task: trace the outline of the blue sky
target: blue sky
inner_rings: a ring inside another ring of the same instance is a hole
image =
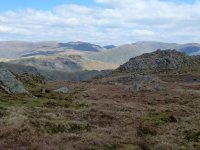
[[[0,0],[0,10],[1,12],[9,10],[16,10],[28,8],[39,9],[43,10],[47,10],[51,9],[56,6],[58,5],[67,4],[77,4],[91,6],[95,5],[94,1],[92,0]]]
[[[130,43],[138,41],[152,40],[157,41],[182,43],[191,42],[200,42],[200,28],[199,24],[200,20],[200,0],[0,0],[0,40],[15,40],[38,41],[47,41],[45,40],[66,42],[71,41],[85,41],[103,45],[108,44],[114,44],[118,45],[126,43]]]
[[[38,9],[43,10],[47,10],[51,9],[56,6],[58,5],[67,4],[77,4],[84,5],[92,7],[93,6],[97,6],[97,4],[93,1],[95,0],[0,0],[0,11],[2,12],[10,10],[18,10],[28,8]],[[179,2],[177,3],[183,2],[188,3],[192,3],[196,0],[162,0],[164,1]]]

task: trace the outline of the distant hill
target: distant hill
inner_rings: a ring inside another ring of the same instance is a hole
[[[103,47],[106,49],[112,49],[117,47],[114,45],[108,45]]]
[[[97,52],[103,49],[101,46],[93,44],[82,42],[70,42],[68,43],[58,43],[58,47],[61,48],[67,49],[71,49],[83,51],[88,51]]]
[[[32,57],[28,58],[24,58],[16,59],[8,61],[7,62],[14,64],[24,65],[28,66],[32,66],[42,70],[51,71],[73,72],[75,72],[89,70],[100,70],[115,69],[119,66],[117,65],[106,62],[99,61],[95,60],[91,60],[87,58],[83,55],[73,54],[75,55],[60,55],[42,56]]]
[[[31,53],[37,51],[53,51],[56,46],[57,46],[57,42],[53,41],[41,42],[35,42],[17,41],[1,41],[0,44],[0,58],[16,58],[26,54]]]
[[[200,55],[200,44],[196,43],[189,43],[187,44],[179,45],[177,49],[182,52],[183,52],[189,55]]]
[[[155,42],[151,42],[148,41],[144,42],[137,42],[132,45],[136,45],[142,48],[142,49],[146,49],[147,51],[147,49],[151,51],[154,51],[158,49],[164,50],[169,49],[175,49],[179,51],[183,52],[189,55],[200,54],[200,44],[196,43],[179,44],[175,43],[171,43]]]
[[[89,58],[95,60],[107,62],[120,65],[124,63],[130,59],[130,58],[138,56],[142,54],[155,51],[159,49],[163,50],[168,49],[175,49],[181,52],[183,52],[189,55],[195,55],[200,54],[200,44],[194,43],[183,44],[169,43],[158,42],[148,41],[142,41],[140,42],[135,42],[137,43],[123,45],[109,50],[110,51],[102,51],[97,53],[91,54],[88,55]]]
[[[97,52],[103,50],[104,48],[98,45],[88,43],[84,42],[77,42],[61,43],[53,41],[41,42],[34,42],[16,41],[1,41],[0,44],[0,58],[9,58],[26,57],[42,55],[44,56],[58,54],[70,51],[71,50],[87,52]]]
[[[175,48],[179,46],[179,44],[173,43],[156,42],[152,41],[141,41],[139,42],[133,43],[133,45],[135,45],[141,48],[142,49],[150,51],[154,51],[158,49],[163,49],[161,50],[170,49],[177,49]]]
[[[45,70],[34,68],[36,67],[22,65],[20,64],[2,63],[0,63],[0,71],[1,69],[1,68],[5,68],[9,71],[13,73],[13,74],[19,76],[17,75],[22,75],[27,74],[35,76],[42,76],[47,80],[64,80],[77,81],[81,81],[88,80],[95,77],[102,76],[106,76],[111,74],[113,72],[110,70],[104,70],[100,71],[94,70],[86,71],[88,70],[82,71],[81,70],[74,72],[67,72],[52,70]],[[5,78],[6,80],[6,75]],[[1,88],[1,83],[0,86]],[[0,75],[1,77],[1,73]]]
[[[110,51],[104,51],[97,53],[88,54],[88,58],[100,61],[107,62],[119,65],[124,63],[130,59],[132,57],[140,55],[144,53],[145,52],[150,52],[147,50],[141,49],[141,47],[136,46],[138,45],[127,44],[108,50]]]
[[[104,48],[98,45],[88,43],[84,42],[71,42],[67,43],[57,43],[55,47],[53,47],[43,46],[43,47],[32,51],[22,55],[22,57],[39,56],[44,55],[42,56],[47,56],[52,55],[64,53],[71,51],[71,50],[85,52],[98,52],[104,49]]]
[[[200,51],[200,47],[194,46],[187,46],[189,47],[184,47],[179,49],[180,51],[185,53],[188,54],[194,54],[199,52]]]
[[[66,51],[62,50],[59,50],[57,51],[33,51],[26,54],[21,55],[21,57],[27,57],[40,56],[47,56],[57,54],[59,54]]]

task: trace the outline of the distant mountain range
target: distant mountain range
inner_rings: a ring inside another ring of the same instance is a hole
[[[184,52],[190,55],[196,54],[200,54],[200,44],[196,43],[181,44],[173,43],[154,42],[148,41],[138,42],[119,46],[111,45],[102,46],[85,42],[72,42],[64,43],[53,41],[36,42],[14,41],[1,41],[0,44],[0,58],[9,58],[26,57],[42,55],[51,55],[70,52],[70,51],[89,52],[100,52],[104,53],[99,55],[109,55],[109,53],[120,51],[120,50],[125,52],[128,51],[140,51],[135,53],[139,53],[148,52],[154,51],[158,49],[176,49],[182,52]],[[106,52],[105,54],[105,50],[110,50]]]
[[[189,55],[196,55],[200,54],[200,44],[196,43],[181,44],[173,43],[168,43],[147,41],[143,41],[119,46],[109,45],[105,46],[101,46],[94,44],[83,42],[74,42],[64,43],[52,41],[42,42],[34,42],[12,41],[2,41],[0,44],[0,60],[5,62],[5,61],[13,64],[17,64],[36,67],[41,70],[50,71],[75,72],[87,70],[96,70],[115,69],[129,60],[130,58],[155,51],[158,49],[164,50],[169,49],[175,49],[181,52],[183,52]]]

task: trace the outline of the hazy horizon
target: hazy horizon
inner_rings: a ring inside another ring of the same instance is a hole
[[[75,42],[75,43],[77,42],[86,43],[98,45],[104,47],[102,46],[107,46],[111,45],[115,46],[119,47],[117,46],[122,46],[124,45],[138,43],[143,42],[152,43],[150,42],[154,43],[158,43],[173,44],[182,44],[180,45],[185,44],[200,44],[200,42],[182,42],[184,43],[178,42],[173,42],[157,41],[145,40],[135,41],[128,43],[129,42],[123,43],[122,43],[118,45],[112,43],[104,44],[100,44],[92,42],[86,41],[64,41],[48,40],[0,40],[0,42],[22,42],[23,44],[23,42],[27,43],[25,42],[30,43],[28,42],[33,43],[40,43],[44,42],[45,44],[45,42],[50,43],[50,42],[63,43],[68,43]]]

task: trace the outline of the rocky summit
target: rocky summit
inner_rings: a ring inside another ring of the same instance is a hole
[[[125,72],[150,73],[169,73],[167,72],[174,73],[178,73],[183,72],[181,73],[190,72],[196,72],[200,71],[200,67],[199,60],[198,62],[199,57],[194,57],[188,56],[185,54],[181,52],[179,52],[175,50],[158,50],[152,53],[146,53],[140,56],[132,58],[126,63],[120,66],[117,70],[121,72]]]

